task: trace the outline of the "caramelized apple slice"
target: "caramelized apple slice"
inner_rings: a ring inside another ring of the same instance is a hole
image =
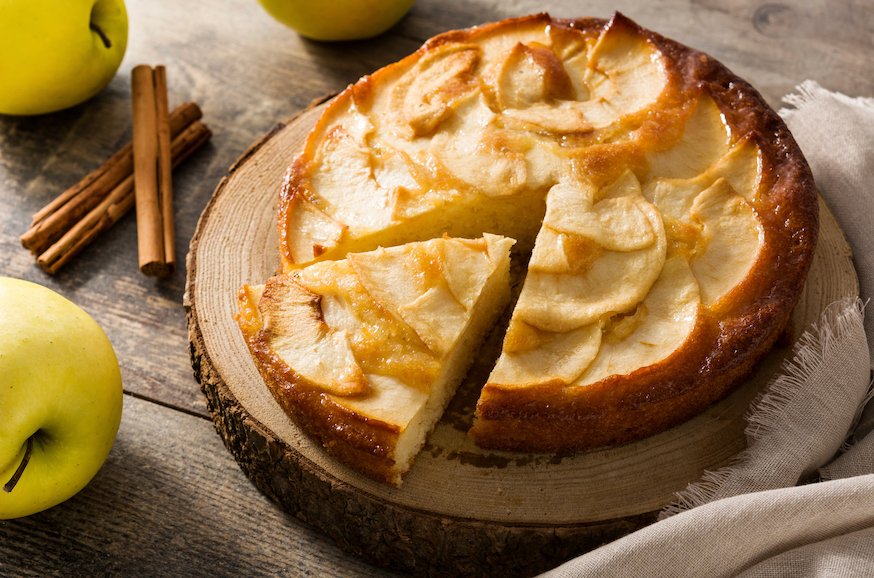
[[[397,308],[397,313],[416,333],[434,354],[442,358],[448,354],[466,325],[469,316],[464,306],[455,298],[450,290],[443,283],[432,287],[416,299]]]
[[[493,197],[511,196],[523,189],[527,181],[527,163],[518,141],[521,137],[501,129],[494,124],[497,115],[490,110],[482,93],[478,93],[459,106],[458,112],[433,139],[431,150],[443,165],[457,178],[480,192]]]
[[[529,264],[529,270],[514,313],[519,319],[542,330],[559,332],[572,330],[631,310],[643,299],[658,276],[665,259],[667,247],[664,224],[657,210],[642,197],[636,178],[628,171],[606,191],[607,197],[595,202],[598,192],[592,186],[580,181],[573,184],[560,183],[552,188],[547,197],[547,213]],[[571,259],[567,248],[578,249],[579,260]],[[561,244],[555,242],[555,232],[566,235]],[[568,263],[568,270],[560,270],[562,262]],[[569,247],[566,240],[574,243]]]
[[[466,310],[470,309],[479,298],[482,290],[486,283],[491,266],[490,261],[498,261],[507,251],[514,241],[487,233],[483,238],[474,240],[458,239],[453,242],[443,243],[440,248],[444,262],[453,264],[443,269],[444,277],[451,293]]]
[[[539,271],[545,273],[580,273],[588,270],[604,251],[602,247],[590,239],[576,234],[559,232],[544,224],[538,234],[537,240],[529,262]]]
[[[447,44],[431,52],[414,67],[398,84],[393,90],[392,97],[395,103],[391,105],[391,109],[401,111],[403,120],[415,136],[424,136],[433,132],[441,123],[452,115],[457,102],[471,91],[478,88],[478,80],[470,74],[480,59],[481,49],[474,45]]]
[[[652,45],[638,27],[623,17],[615,16],[588,55],[588,64],[585,70],[569,66],[565,66],[574,86],[585,84],[590,94],[590,99],[576,104],[578,108],[596,129],[609,126],[624,116],[639,111],[656,102],[667,83],[667,75],[660,52]]]
[[[680,140],[669,149],[649,154],[650,170],[646,180],[658,177],[677,179],[693,178],[721,159],[729,150],[731,142],[731,132],[715,102],[706,92],[699,96],[695,107],[685,124],[684,131]]]
[[[502,61],[493,81],[493,88],[498,107],[503,112],[502,121],[505,127],[520,130],[533,130],[559,134],[590,131],[592,127],[581,112],[572,107],[568,101],[576,100],[576,91],[560,60],[551,49],[537,42],[527,44],[517,43]]]
[[[691,210],[692,217],[703,224],[704,249],[699,256],[690,261],[691,269],[699,283],[703,304],[712,305],[746,278],[757,257],[763,243],[764,231],[753,209],[746,200],[735,192],[725,179],[719,179],[710,187],[696,197]]]
[[[365,144],[352,137],[341,127],[335,127],[326,136],[315,160],[315,169],[312,176],[312,183],[319,196],[330,204],[330,212],[333,218],[351,226],[366,229],[382,228],[391,221],[390,191],[380,186],[375,178],[372,164],[371,151]]]
[[[597,355],[601,342],[601,328],[597,323],[564,333],[554,333],[540,332],[537,346],[521,351],[508,351],[506,346],[488,380],[489,384],[524,387],[555,381],[568,385],[583,373]],[[532,327],[527,331],[538,331]]]
[[[594,198],[598,193],[590,186],[561,183],[551,188],[547,197],[547,211],[543,223],[557,231],[580,235],[589,239],[606,249],[614,251],[632,251],[644,249],[656,242],[656,235],[652,223],[659,222],[659,215],[655,208],[643,198],[638,181],[631,171],[627,171],[599,201]]]
[[[287,250],[282,251],[282,255],[291,254],[294,263],[288,263],[283,258],[283,269],[286,273],[297,264],[309,263],[328,250],[338,245],[347,226],[327,215],[321,210],[303,198],[301,194],[297,193],[292,195],[289,201],[283,205],[283,212],[280,216],[280,226],[284,226],[285,230],[280,232],[280,240],[287,244]]]
[[[496,95],[500,109],[522,109],[540,103],[551,103],[557,100],[572,100],[576,97],[573,85],[560,60],[550,48],[539,43],[534,42],[527,44],[517,43],[509,52],[499,67],[495,84]]]
[[[386,146],[380,146],[383,152],[374,158],[372,167],[373,177],[380,188],[386,191],[393,201],[392,205],[394,206],[399,195],[398,191],[402,189],[409,196],[419,196],[423,194],[421,185],[414,176],[415,164],[405,152],[392,149]]]
[[[658,207],[662,214],[680,220],[688,220],[692,204],[697,196],[720,178],[724,178],[738,194],[748,200],[753,200],[757,194],[761,181],[761,151],[751,139],[740,140],[732,149],[704,172],[689,179],[656,178],[646,184],[643,191],[645,198]]]
[[[630,317],[630,328],[621,326],[622,331],[606,331],[598,354],[588,369],[574,385],[584,386],[614,375],[626,375],[642,367],[650,366],[669,356],[683,344],[694,329],[698,315],[700,296],[697,281],[685,259],[678,255],[666,260],[658,279],[635,315]]]
[[[762,180],[762,160],[761,151],[753,139],[745,137],[735,144],[729,152],[716,163],[705,171],[704,175],[714,181],[718,178],[724,178],[736,193],[749,201],[756,199]]]
[[[505,127],[525,131],[543,131],[548,133],[561,135],[568,133],[587,133],[594,129],[592,124],[588,121],[583,113],[569,103],[561,103],[556,105],[538,104],[522,109],[508,109],[504,111],[502,119]]]
[[[605,251],[583,274],[561,274],[541,272],[530,267],[514,315],[539,329],[559,332],[572,330],[607,318],[615,314],[630,311],[645,297],[660,271],[666,255],[665,237],[663,230],[659,242],[646,249],[628,252]]]
[[[470,309],[478,299],[494,267],[491,254],[506,255],[514,241],[490,235],[483,242],[460,240],[439,239],[388,250],[380,250],[359,254],[350,254],[347,258],[362,285],[382,309],[409,325],[434,354],[440,357],[445,356],[461,334],[470,316]],[[484,256],[484,250],[489,250],[489,257]]]
[[[554,48],[559,57],[571,83],[577,101],[588,101],[591,97],[590,88],[584,80],[589,63],[589,54],[591,46],[587,43],[578,39],[572,39],[565,37],[561,33],[557,33],[558,38]]]
[[[266,343],[284,363],[305,379],[325,390],[336,395],[346,396],[363,394],[369,391],[366,379],[353,354],[347,330],[333,330],[325,323],[321,310],[321,296],[306,289],[289,276],[278,276],[268,280],[262,292],[258,305]]]
[[[324,261],[310,265],[293,273],[294,280],[310,292],[320,295],[321,317],[330,332],[346,333],[355,358],[365,374],[390,374],[396,376],[409,386],[425,390],[429,387],[439,369],[439,361],[417,335],[399,316],[397,312],[390,314],[368,293],[348,260]]]
[[[398,320],[403,320],[400,312],[401,308],[419,299],[428,289],[441,283],[443,277],[442,272],[443,263],[438,254],[429,260],[430,255],[428,251],[390,250],[380,249],[360,254],[354,253],[347,255],[346,259],[355,273],[357,280],[375,303],[388,315]]]

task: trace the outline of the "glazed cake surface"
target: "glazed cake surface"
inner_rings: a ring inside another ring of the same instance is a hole
[[[519,451],[573,451],[636,440],[681,423],[734,390],[785,331],[810,266],[818,230],[817,195],[808,166],[784,124],[755,90],[714,59],[642,28],[618,13],[610,19],[557,20],[542,14],[441,34],[406,58],[359,80],[331,101],[286,174],[280,195],[278,226],[282,267],[287,274],[376,249],[443,237],[478,238],[487,233],[510,237],[527,265],[498,360],[480,396],[471,435],[481,447]]]

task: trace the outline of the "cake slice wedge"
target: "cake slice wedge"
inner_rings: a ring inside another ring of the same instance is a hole
[[[493,326],[509,301],[509,253],[514,240],[489,234],[474,240],[446,237],[346,256],[344,260],[319,262],[269,279],[263,286],[245,286],[239,290],[237,320],[260,374],[282,409],[302,430],[347,466],[382,482],[398,486],[463,379],[487,331]]]

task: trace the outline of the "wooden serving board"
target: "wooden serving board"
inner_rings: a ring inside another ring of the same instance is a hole
[[[743,414],[789,352],[777,348],[762,365],[755,377],[726,399],[685,424],[642,441],[618,447],[569,455],[505,453],[478,449],[467,436],[479,388],[490,370],[487,353],[473,370],[399,489],[379,484],[335,462],[288,420],[262,383],[234,319],[237,290],[244,284],[260,284],[279,270],[275,207],[283,174],[325,105],[319,105],[280,125],[248,149],[220,183],[202,215],[190,247],[186,296],[192,363],[220,436],[254,484],[290,513],[322,529],[348,551],[382,565],[425,575],[471,575],[481,573],[516,576],[531,575],[654,521],[657,512],[706,469],[717,469],[745,447]],[[793,317],[796,334],[816,320],[825,306],[841,297],[858,294],[858,283],[843,232],[822,200],[820,239],[809,280]],[[499,346],[501,335],[495,335],[486,348]]]

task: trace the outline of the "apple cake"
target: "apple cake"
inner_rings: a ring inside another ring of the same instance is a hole
[[[443,238],[350,255],[344,260],[321,262],[271,278],[262,286],[245,286],[239,291],[237,320],[261,374],[280,406],[307,434],[317,439],[330,453],[366,475],[398,486],[464,377],[487,330],[492,327],[509,302],[510,239],[488,234],[477,240]]]
[[[478,238],[488,233],[515,239],[514,253],[527,260],[522,287],[509,318],[501,352],[479,398],[470,435],[480,447],[514,451],[565,452],[627,442],[657,433],[689,419],[736,388],[786,330],[812,260],[818,232],[818,199],[809,167],[782,121],[751,86],[709,56],[644,29],[619,13],[608,19],[556,20],[544,13],[438,35],[413,54],[356,82],[331,101],[290,165],[279,192],[278,229],[283,272],[294,274],[377,249],[442,238]],[[322,416],[314,401],[287,410],[312,429],[358,427],[346,424],[315,424]],[[373,276],[374,291],[389,290],[393,275]],[[408,399],[400,394],[379,411],[396,412]],[[367,352],[382,359],[395,354],[391,348]],[[325,387],[323,399],[342,394]]]

